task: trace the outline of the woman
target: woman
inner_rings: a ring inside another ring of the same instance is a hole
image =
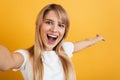
[[[70,42],[64,42],[65,39],[69,29],[69,20],[66,12],[63,7],[57,4],[50,4],[46,6],[45,6],[40,12],[37,18],[36,24],[35,41],[34,45],[30,48],[26,50],[22,49],[16,50],[13,55],[7,48],[1,45],[0,48],[0,70],[5,70],[12,69],[15,71],[20,69],[20,70],[22,73],[25,80],[76,80],[75,72],[74,71],[73,66],[70,59],[72,57],[72,53],[77,52],[100,41],[104,39],[103,38],[102,36],[97,36],[94,38],[74,43]]]

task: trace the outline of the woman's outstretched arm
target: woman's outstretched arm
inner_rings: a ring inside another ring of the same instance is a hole
[[[5,71],[11,69],[19,68],[22,64],[24,59],[22,55],[21,54],[13,53],[13,54],[5,47],[1,45],[0,46],[0,71]]]
[[[104,41],[104,38],[102,36],[98,35],[95,36],[97,37],[87,39],[79,42],[75,42],[74,45],[74,52],[77,52],[83,50],[83,49],[93,45],[101,41]]]

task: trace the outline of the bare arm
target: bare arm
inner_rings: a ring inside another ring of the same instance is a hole
[[[101,36],[98,35],[94,38],[87,39],[79,42],[74,43],[74,52],[77,52],[83,49],[93,45],[101,41],[104,41],[104,38]]]
[[[9,50],[5,47],[1,45],[0,46],[0,71],[4,71],[9,69],[18,68],[21,66],[24,59],[22,55],[20,54],[16,54],[18,53],[11,54]]]

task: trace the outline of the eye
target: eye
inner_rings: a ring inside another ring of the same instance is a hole
[[[60,27],[64,28],[65,26],[65,24],[59,24],[59,28]]]
[[[49,25],[53,24],[52,21],[46,21],[45,23]]]

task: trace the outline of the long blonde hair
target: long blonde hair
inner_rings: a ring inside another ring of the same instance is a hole
[[[50,11],[52,10],[56,12],[62,21],[62,23],[63,21],[66,27],[65,32],[65,33],[62,40],[58,43],[54,49],[56,52],[56,53],[58,56],[62,64],[64,72],[65,78],[65,80],[74,80],[76,79],[75,74],[73,67],[73,66],[70,59],[69,58],[66,54],[62,47],[62,43],[63,43],[66,36],[68,32],[69,28],[69,20],[66,12],[63,7],[57,4],[50,4],[46,6],[40,11],[40,13],[38,15],[36,23],[35,41],[34,47],[33,45],[29,50],[30,53],[33,66],[33,79],[36,80],[43,80],[44,69],[42,60],[43,50],[44,52],[44,47],[43,43],[41,39],[40,33],[41,25],[45,15]]]

